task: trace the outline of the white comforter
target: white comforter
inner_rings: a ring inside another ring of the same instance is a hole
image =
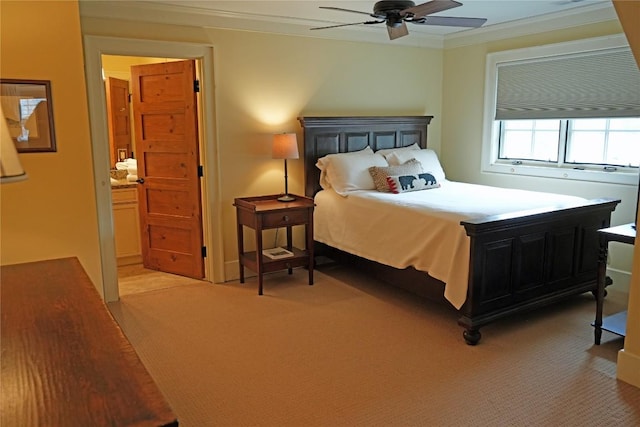
[[[458,310],[466,300],[468,280],[470,241],[459,221],[533,209],[568,206],[583,203],[586,199],[570,196],[484,186],[448,181],[443,181],[440,188],[396,194],[373,191],[354,191],[343,197],[331,190],[320,191],[315,197],[314,230],[315,240],[367,259],[401,269],[411,266],[445,283],[445,297]]]

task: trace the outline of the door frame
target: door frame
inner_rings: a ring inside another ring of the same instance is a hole
[[[205,259],[205,280],[216,283],[225,282],[224,271],[222,228],[222,213],[220,197],[220,172],[217,144],[217,133],[215,108],[213,46],[205,44],[184,43],[86,35],[84,39],[85,67],[93,159],[94,179],[101,257],[103,298],[106,302],[117,301],[119,296],[109,169],[109,151],[106,97],[102,75],[102,55],[179,58],[184,59],[195,59],[200,64],[201,92],[201,102],[199,112],[202,140],[201,163],[204,170],[202,185],[202,195],[204,244],[208,247],[208,253]]]

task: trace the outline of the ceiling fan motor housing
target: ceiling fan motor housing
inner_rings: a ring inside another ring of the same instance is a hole
[[[412,1],[390,0],[383,0],[375,3],[373,16],[379,19],[385,19],[390,15],[394,15],[394,14],[399,16],[399,12],[408,8],[415,6],[415,3]]]

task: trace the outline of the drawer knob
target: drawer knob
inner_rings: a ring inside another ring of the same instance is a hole
[[[287,222],[289,221],[289,217],[288,215],[284,215],[283,218],[284,221]]]

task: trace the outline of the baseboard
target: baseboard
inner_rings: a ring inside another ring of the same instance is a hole
[[[141,264],[142,262],[142,256],[140,255],[133,255],[131,256],[126,256],[118,257],[117,260],[117,266],[123,266],[137,264]]]
[[[239,262],[236,260],[228,262],[225,262],[224,269],[225,267],[225,281],[227,282],[232,281],[239,280]],[[256,273],[249,269],[245,268],[245,278],[251,277],[255,277]]]
[[[640,356],[631,353],[623,349],[618,352],[617,367],[617,378],[634,386],[640,388]]]
[[[607,274],[613,281],[613,286],[615,290],[624,293],[628,293],[631,275],[631,273],[627,271],[620,270],[613,268],[608,267],[607,270]]]

